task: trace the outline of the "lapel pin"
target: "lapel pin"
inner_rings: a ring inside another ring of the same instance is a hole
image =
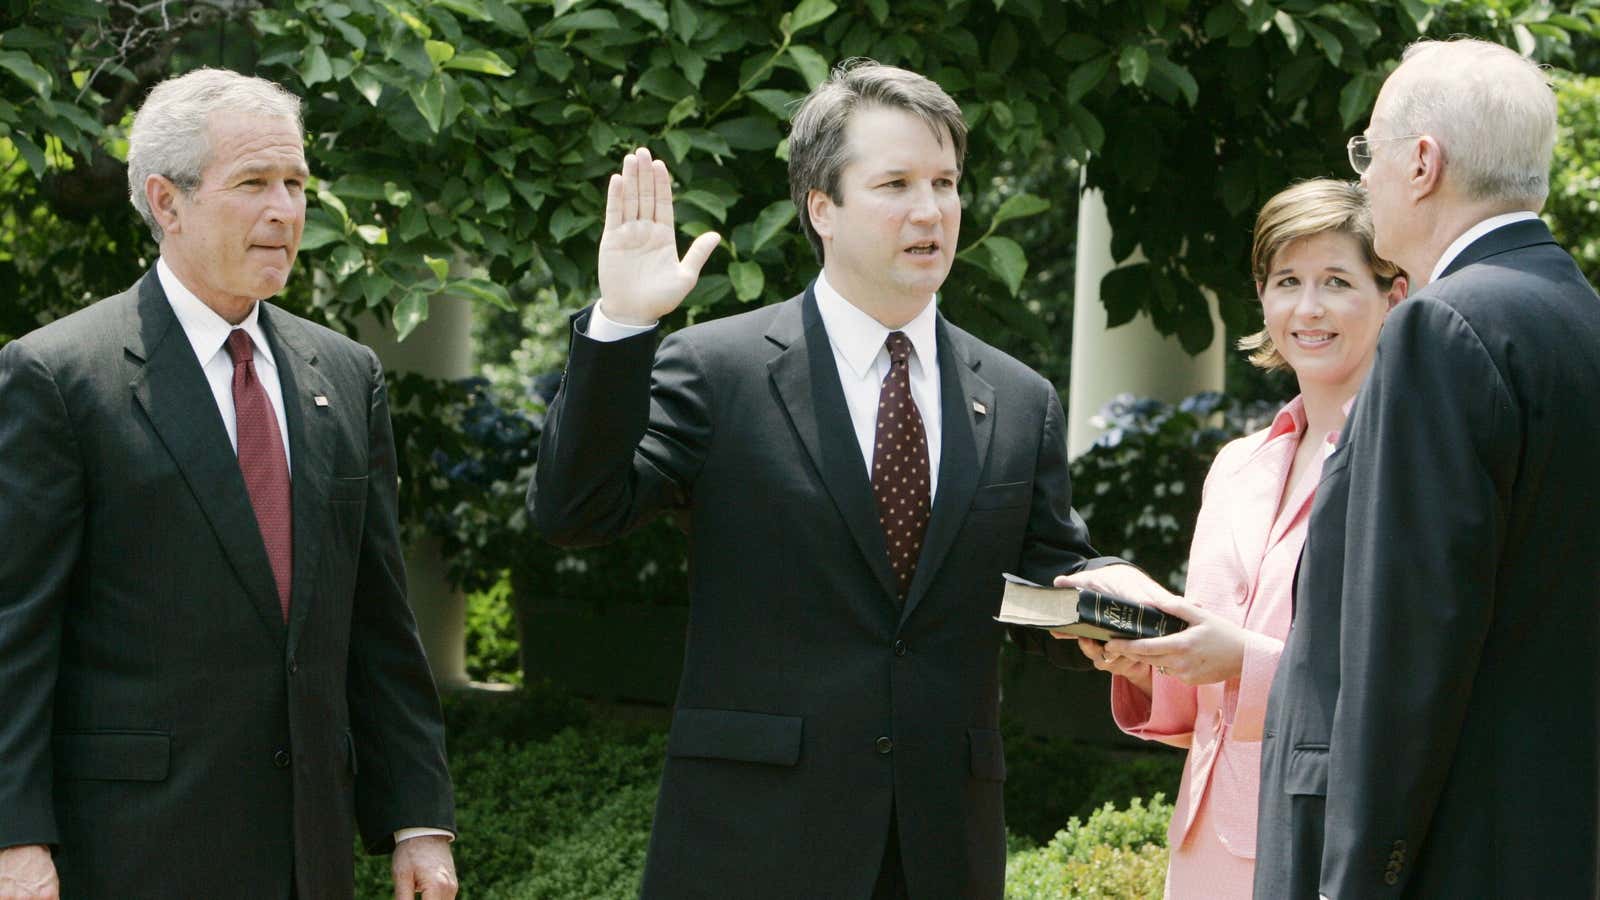
[[[981,416],[986,415],[988,411],[986,406],[981,401],[974,400],[972,406],[974,412]]]
[[[314,404],[319,407],[329,407],[329,400],[325,395],[317,394],[313,398]]]

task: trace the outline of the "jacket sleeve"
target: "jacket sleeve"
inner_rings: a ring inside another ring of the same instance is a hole
[[[0,547],[0,695],[0,818],[0,847],[28,844],[55,844],[59,838],[53,811],[52,719],[67,593],[76,566],[83,532],[85,480],[77,442],[60,389],[46,362],[19,340],[0,348]]]
[[[1088,528],[1071,504],[1071,484],[1065,436],[1064,413],[1055,390],[1043,384],[1045,413],[1038,446],[1030,513],[1018,573],[1029,580],[1048,585],[1056,576],[1125,562],[1118,557],[1099,557],[1089,543]],[[1056,639],[1037,629],[1014,627],[1008,629],[1014,642],[1026,652],[1045,655],[1056,668],[1083,670],[1089,667],[1074,641]]]
[[[657,352],[654,331],[610,342],[595,341],[583,333],[588,311],[574,317],[569,361],[561,387],[548,409],[528,505],[536,528],[549,540],[565,547],[598,545],[631,532],[665,510],[687,506],[694,481],[703,464],[712,433],[711,389],[693,347],[678,332],[663,340]]]
[[[1421,853],[1447,772],[1438,762],[1453,757],[1470,691],[1496,605],[1496,575],[1519,439],[1511,394],[1478,335],[1453,308],[1421,296],[1397,307],[1387,320],[1371,375],[1346,428],[1350,492],[1345,526],[1340,639],[1340,682],[1328,748],[1328,794],[1320,892],[1330,897],[1401,896],[1413,867],[1401,866],[1392,885],[1384,878],[1392,853]]]
[[[1157,741],[1176,747],[1187,748],[1191,743],[1198,706],[1196,689],[1175,678],[1169,678],[1156,672],[1152,674],[1153,693],[1148,698],[1126,678],[1113,676],[1111,688],[1111,703],[1114,720],[1120,729],[1131,736]]]
[[[455,831],[452,785],[446,763],[444,725],[435,687],[408,602],[397,516],[396,454],[383,372],[375,355],[366,350],[370,372],[368,496],[353,599],[347,692],[357,764],[355,793],[357,822],[366,848],[376,854],[393,849],[394,833],[401,828],[428,827]]]

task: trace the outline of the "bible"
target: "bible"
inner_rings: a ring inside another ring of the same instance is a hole
[[[994,619],[1003,623],[1054,631],[1102,641],[1112,638],[1137,639],[1165,636],[1186,629],[1187,621],[1145,604],[1086,589],[1040,585],[1011,574],[1004,574],[1005,584],[1001,607]]]

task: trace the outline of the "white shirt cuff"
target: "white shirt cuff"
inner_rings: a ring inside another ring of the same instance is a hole
[[[590,339],[600,342],[614,342],[649,331],[657,327],[658,322],[640,326],[620,323],[608,318],[603,311],[603,300],[597,301],[592,309],[586,334]]]
[[[411,827],[400,829],[394,832],[394,840],[395,844],[414,838],[428,836],[443,836],[453,842],[455,835],[447,830],[428,827]]]

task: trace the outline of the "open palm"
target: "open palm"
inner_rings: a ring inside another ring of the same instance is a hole
[[[607,318],[626,324],[650,324],[676,309],[692,289],[705,262],[720,240],[718,233],[708,231],[693,242],[680,261],[677,252],[670,176],[664,163],[653,159],[648,150],[641,148],[625,157],[621,173],[612,175],[608,187],[605,224],[600,244],[598,264],[601,296]]]

